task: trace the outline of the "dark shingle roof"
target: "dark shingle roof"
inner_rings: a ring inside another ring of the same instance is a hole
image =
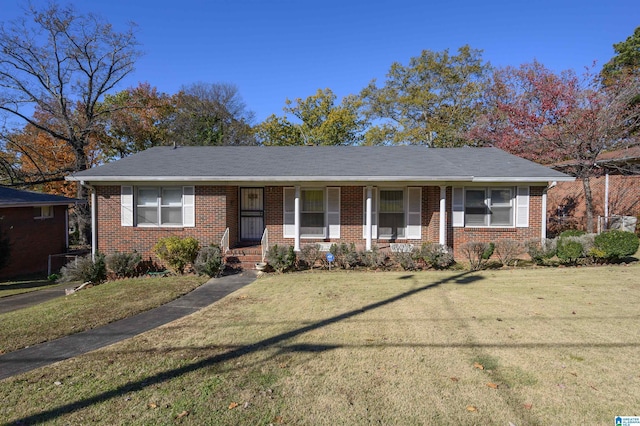
[[[269,181],[273,182],[310,181],[485,181],[489,180],[530,181],[571,180],[567,175],[494,148],[429,148],[422,146],[337,146],[245,147],[224,146],[220,147],[155,147],[123,159],[75,174],[68,179],[91,182],[108,181],[173,180],[188,181]]]
[[[72,205],[78,203],[85,203],[82,200],[49,194],[21,190],[0,186],[0,208],[15,207],[46,206],[44,205]]]

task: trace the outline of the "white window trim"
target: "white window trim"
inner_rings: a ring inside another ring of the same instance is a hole
[[[39,210],[39,215],[35,216],[34,215],[34,219],[39,220],[43,220],[50,219],[54,218],[54,206],[48,205],[50,206],[39,206],[34,208],[40,209]],[[49,212],[48,214],[44,214],[45,210]]]
[[[406,187],[372,187],[372,239],[387,241],[398,240],[418,240],[422,239],[422,187],[416,186],[410,186]],[[403,195],[403,200],[404,230],[405,236],[396,238],[381,236],[379,232],[380,214],[380,195],[381,191],[402,191]],[[419,211],[410,211],[409,201],[409,192],[413,190],[417,190],[419,199]],[[363,238],[367,238],[366,219],[366,205],[367,187],[364,187],[363,206]],[[411,225],[410,215],[418,215],[419,219],[419,225]],[[415,227],[419,234],[414,235],[410,231],[410,226]]]
[[[182,228],[195,226],[195,186],[166,185],[162,186],[145,185],[143,186],[121,186],[121,226],[131,226],[141,228]],[[182,194],[181,204],[182,212],[182,224],[160,224],[162,211],[161,198],[163,188],[182,188]],[[138,223],[137,217],[138,203],[138,191],[141,189],[155,189],[157,192],[157,205],[155,206],[158,210],[158,223]]]
[[[327,188],[317,187],[300,187],[300,230],[300,239],[326,239],[328,232],[328,199]],[[302,234],[302,215],[305,213],[321,213],[319,212],[307,212],[303,211],[302,194],[306,191],[322,191],[323,195],[323,203],[322,201],[323,209],[323,230],[322,235],[318,234]]]
[[[300,209],[302,209],[302,192],[309,190],[319,190],[323,191],[323,211],[324,217],[323,234],[310,235],[300,234],[298,238],[306,240],[320,240],[330,238],[340,238],[341,196],[341,188],[334,186],[328,186],[326,187],[300,187]],[[283,238],[296,238],[295,225],[295,210],[287,210],[287,198],[290,197],[295,201],[295,187],[283,187]],[[329,191],[337,191],[336,195],[338,202],[333,211],[330,202]],[[304,213],[300,210],[300,216]]]
[[[476,186],[454,187],[452,191],[452,203],[453,227],[459,227],[481,229],[513,229],[519,227],[528,227],[529,209],[529,204],[530,200],[529,196],[530,190],[530,186],[519,186],[498,185],[494,186]],[[491,225],[489,216],[487,219],[487,225],[471,225],[467,224],[465,219],[466,205],[466,190],[485,190],[485,202],[489,209],[491,209],[490,198],[491,190],[508,189],[511,191],[510,207],[512,216],[511,225]]]

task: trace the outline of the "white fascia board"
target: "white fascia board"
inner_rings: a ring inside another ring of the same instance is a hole
[[[213,182],[228,183],[232,182],[277,183],[308,182],[432,182],[455,181],[470,182],[473,178],[470,176],[435,176],[431,177],[411,176],[264,176],[231,176],[227,177],[215,176],[108,176],[83,177],[68,176],[64,178],[69,181],[78,181],[84,183],[99,183],[136,182]]]
[[[485,183],[492,182],[498,182],[503,183],[503,182],[526,183],[546,183],[554,181],[566,181],[568,182],[575,181],[575,177],[569,176],[563,177],[559,177],[554,177],[476,177],[472,179],[472,182],[481,182]]]

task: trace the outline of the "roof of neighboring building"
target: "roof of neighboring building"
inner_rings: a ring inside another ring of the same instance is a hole
[[[78,203],[85,203],[85,201],[77,199],[55,195],[23,190],[19,190],[2,186],[0,186],[0,208],[17,207],[30,207],[64,205],[72,205]]]
[[[430,148],[422,146],[302,146],[273,147],[255,146],[230,146],[200,147],[154,147],[123,159],[74,174],[66,179],[87,182],[162,181],[253,182],[265,181],[278,182],[345,181],[349,182],[410,181],[418,182],[435,181],[456,181],[479,182],[499,181],[546,182],[556,180],[574,180],[570,176],[495,148]]]
[[[638,166],[640,163],[640,145],[636,145],[612,151],[603,152],[598,155],[594,164],[599,167],[616,170],[625,174],[638,174]],[[567,160],[552,165],[553,169],[570,171],[574,167],[580,164],[577,160]]]

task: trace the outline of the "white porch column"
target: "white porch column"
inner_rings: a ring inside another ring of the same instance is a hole
[[[542,198],[541,202],[542,206],[541,219],[541,240],[543,243],[547,236],[547,195],[547,191],[552,187],[550,186],[543,190]]]
[[[300,199],[301,195],[300,186],[295,186],[294,212],[294,251],[300,251]]]
[[[439,244],[445,247],[447,242],[446,227],[446,186],[440,186],[440,192],[439,215]]]
[[[97,250],[97,216],[96,212],[97,204],[97,197],[95,187],[90,188],[91,192],[91,233],[92,231],[91,238],[91,253],[92,259],[95,263],[95,261]]]
[[[366,229],[366,250],[372,250],[372,187],[367,185],[366,194],[366,221],[365,225]]]

